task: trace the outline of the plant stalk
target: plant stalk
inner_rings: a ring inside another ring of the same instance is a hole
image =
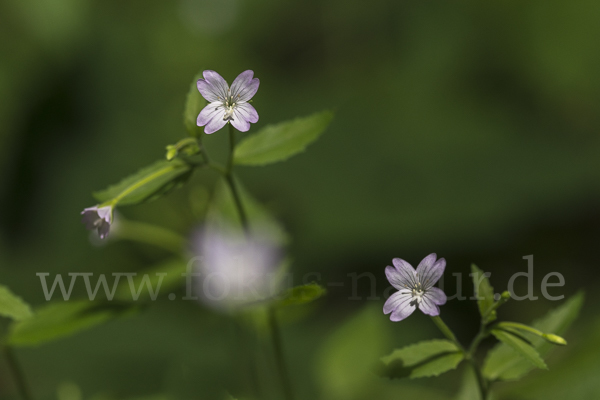
[[[241,199],[233,174],[234,155],[235,145],[235,131],[230,122],[229,125],[229,130],[230,152],[228,161],[226,169],[224,175],[227,182],[230,188],[240,219],[243,228],[246,233],[249,227],[247,217],[241,201]]]
[[[290,400],[294,399],[289,376],[284,358],[282,341],[277,320],[275,308],[271,307],[269,310],[269,327],[273,344],[275,355],[276,366],[279,372],[281,383],[283,390],[285,399]]]
[[[3,352],[7,360],[7,363],[12,373],[15,383],[20,394],[23,400],[32,400],[31,392],[26,381],[25,376],[21,367],[14,353],[10,347],[5,345],[3,348]]]

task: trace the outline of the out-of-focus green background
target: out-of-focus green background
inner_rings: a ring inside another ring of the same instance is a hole
[[[368,375],[370,358],[412,341],[440,336],[429,320],[420,314],[394,324],[380,312],[387,283],[382,272],[395,256],[416,264],[431,251],[448,259],[447,273],[462,273],[466,293],[471,293],[467,275],[471,261],[492,274],[492,284],[503,291],[511,274],[527,269],[523,256],[534,254],[536,295],[544,275],[555,270],[565,275],[565,287],[551,289],[551,294],[570,296],[583,287],[588,293],[582,317],[566,337],[571,344],[549,358],[550,372],[535,372],[522,383],[497,386],[505,398],[594,399],[600,396],[598,349],[600,338],[597,286],[600,282],[596,252],[600,238],[600,3],[591,0],[478,2],[298,0],[202,0],[148,1],[3,0],[0,4],[0,281],[35,306],[45,303],[36,272],[129,272],[142,270],[168,257],[165,252],[143,245],[121,242],[93,247],[78,213],[95,202],[90,194],[164,155],[164,146],[186,136],[181,120],[185,96],[194,75],[205,68],[218,71],[230,82],[241,71],[252,68],[262,83],[253,103],[261,118],[248,134],[268,124],[326,109],[335,109],[336,119],[324,135],[304,153],[282,164],[237,170],[248,189],[281,219],[293,238],[290,250],[298,283],[307,272],[319,272],[322,283],[340,282],[307,318],[284,326],[286,350],[299,398],[363,399],[411,397],[449,399],[457,392],[462,371],[452,371],[439,380],[384,382]],[[122,398],[159,395],[175,399],[219,399],[226,388],[239,386],[232,369],[229,321],[192,302],[168,301],[164,294],[150,310],[38,348],[18,351],[37,400],[54,399],[67,381],[79,386],[85,399],[100,395]],[[119,210],[127,218],[158,224],[185,234],[196,222],[189,203],[199,193],[190,187],[213,184],[209,174],[198,174],[191,185],[151,204]],[[451,301],[441,310],[446,321],[465,342],[476,332],[476,306],[470,302]],[[562,302],[542,300],[507,303],[499,316],[525,323]],[[358,300],[348,300],[353,294],[349,273],[375,273],[377,300],[369,300],[369,282],[361,280]],[[13,399],[14,390],[5,367],[0,361],[0,398]],[[213,154],[225,145],[226,134],[219,132],[205,139]],[[347,392],[332,384],[333,376],[345,383],[347,366],[357,375]],[[329,352],[344,337],[347,359],[341,361]]]

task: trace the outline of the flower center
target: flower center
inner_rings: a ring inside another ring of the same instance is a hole
[[[424,291],[422,290],[413,289],[412,292],[412,297],[419,303],[421,302],[424,294]]]
[[[221,101],[224,103],[222,103],[226,110],[224,115],[223,120],[228,121],[234,120],[233,116],[234,110],[236,106],[236,102],[235,102],[240,96],[239,94],[234,98],[231,93],[231,91],[229,88],[226,98]]]
[[[223,120],[228,121],[233,120],[233,114],[235,106],[235,103],[231,103],[231,106],[228,101],[226,102],[225,103],[225,113],[223,117]]]

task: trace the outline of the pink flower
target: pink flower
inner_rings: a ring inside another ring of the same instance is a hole
[[[416,270],[407,262],[399,258],[395,258],[392,260],[394,267],[387,266],[385,272],[388,280],[398,291],[390,296],[384,305],[384,314],[390,314],[391,321],[400,321],[410,316],[417,307],[424,313],[431,316],[435,316],[439,315],[440,311],[438,306],[445,304],[447,299],[445,293],[440,289],[433,286],[440,278],[444,271],[446,264],[445,258],[441,258],[436,261],[436,254],[432,253],[423,259],[418,266]]]
[[[205,126],[205,133],[210,134],[215,132],[222,128],[229,122],[238,130],[242,132],[247,132],[250,128],[250,123],[256,123],[259,118],[257,111],[249,104],[249,100],[254,96],[258,89],[259,85],[259,79],[253,77],[253,70],[248,70],[243,72],[235,79],[230,88],[226,81],[216,72],[211,70],[207,70],[203,72],[204,79],[199,79],[197,83],[198,90],[206,100],[210,102],[200,113],[197,119],[197,126]]]

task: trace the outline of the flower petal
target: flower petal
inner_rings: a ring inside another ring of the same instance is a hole
[[[197,86],[198,90],[203,97],[205,99],[210,102],[219,101],[219,97],[221,94],[209,83],[204,79],[199,79],[197,82]]]
[[[432,287],[428,289],[427,289],[424,295],[424,297],[426,297],[431,300],[434,304],[439,305],[443,305],[447,302],[447,297],[444,292],[440,289],[436,287]]]
[[[416,281],[414,268],[407,262],[399,258],[394,258],[392,261],[395,268],[389,267],[391,266],[386,267],[386,275],[389,281],[396,289],[400,289],[411,288],[415,286]]]
[[[247,70],[238,75],[232,84],[231,89],[231,94],[234,102],[236,103],[239,101],[248,101],[254,96],[258,89],[260,82],[258,78],[252,79],[254,74],[252,70]]]
[[[250,123],[243,117],[242,117],[238,111],[234,109],[234,116],[232,120],[231,119],[231,123],[238,131],[243,132],[247,132],[250,128]]]
[[[198,80],[197,85],[198,89],[204,98],[209,101],[212,102],[219,100],[225,100],[227,96],[229,91],[229,87],[226,81],[217,72],[210,70],[204,70],[203,73],[204,79]]]
[[[412,298],[411,294],[405,290],[403,290],[394,293],[388,298],[384,305],[383,310],[384,314],[388,314],[392,312],[401,304],[403,300],[407,297]]]
[[[390,316],[390,320],[395,322],[400,321],[406,318],[412,314],[416,308],[416,303],[411,296],[402,296],[402,301],[397,304],[395,309]]]
[[[83,216],[81,220],[81,221],[86,227],[86,229],[90,230],[96,228],[95,223],[98,219],[99,218],[97,205],[96,206],[84,209],[81,213]]]
[[[225,113],[223,109],[223,112],[219,112],[215,113],[213,117],[206,126],[204,132],[207,134],[211,134],[219,130],[225,126],[227,122],[224,118]]]
[[[445,259],[442,258],[436,262],[436,254],[432,253],[423,259],[417,268],[417,276],[420,282],[424,289],[431,287],[439,280],[443,273],[446,265]]]
[[[112,215],[112,207],[110,206],[106,206],[104,207],[98,208],[97,212],[99,217],[101,218],[108,223],[111,223]]]
[[[103,221],[98,228],[97,231],[99,235],[100,239],[104,239],[108,234],[110,229],[110,223]]]
[[[197,126],[205,126],[214,118],[217,113],[223,118],[225,111],[221,101],[216,101],[209,104],[203,108],[198,116],[197,121]]]
[[[258,121],[258,114],[254,108],[254,107],[247,103],[244,102],[234,108],[234,117],[232,122],[231,120],[232,125],[237,129],[242,132],[247,132],[250,128],[250,122],[254,123]]]
[[[435,304],[432,299],[425,296],[423,296],[421,301],[418,306],[421,311],[425,314],[432,316],[436,316],[440,314],[439,306]]]
[[[245,118],[248,122],[254,123],[258,122],[259,118],[259,116],[255,108],[249,103],[245,102],[242,102],[237,104],[235,109],[240,111]]]

